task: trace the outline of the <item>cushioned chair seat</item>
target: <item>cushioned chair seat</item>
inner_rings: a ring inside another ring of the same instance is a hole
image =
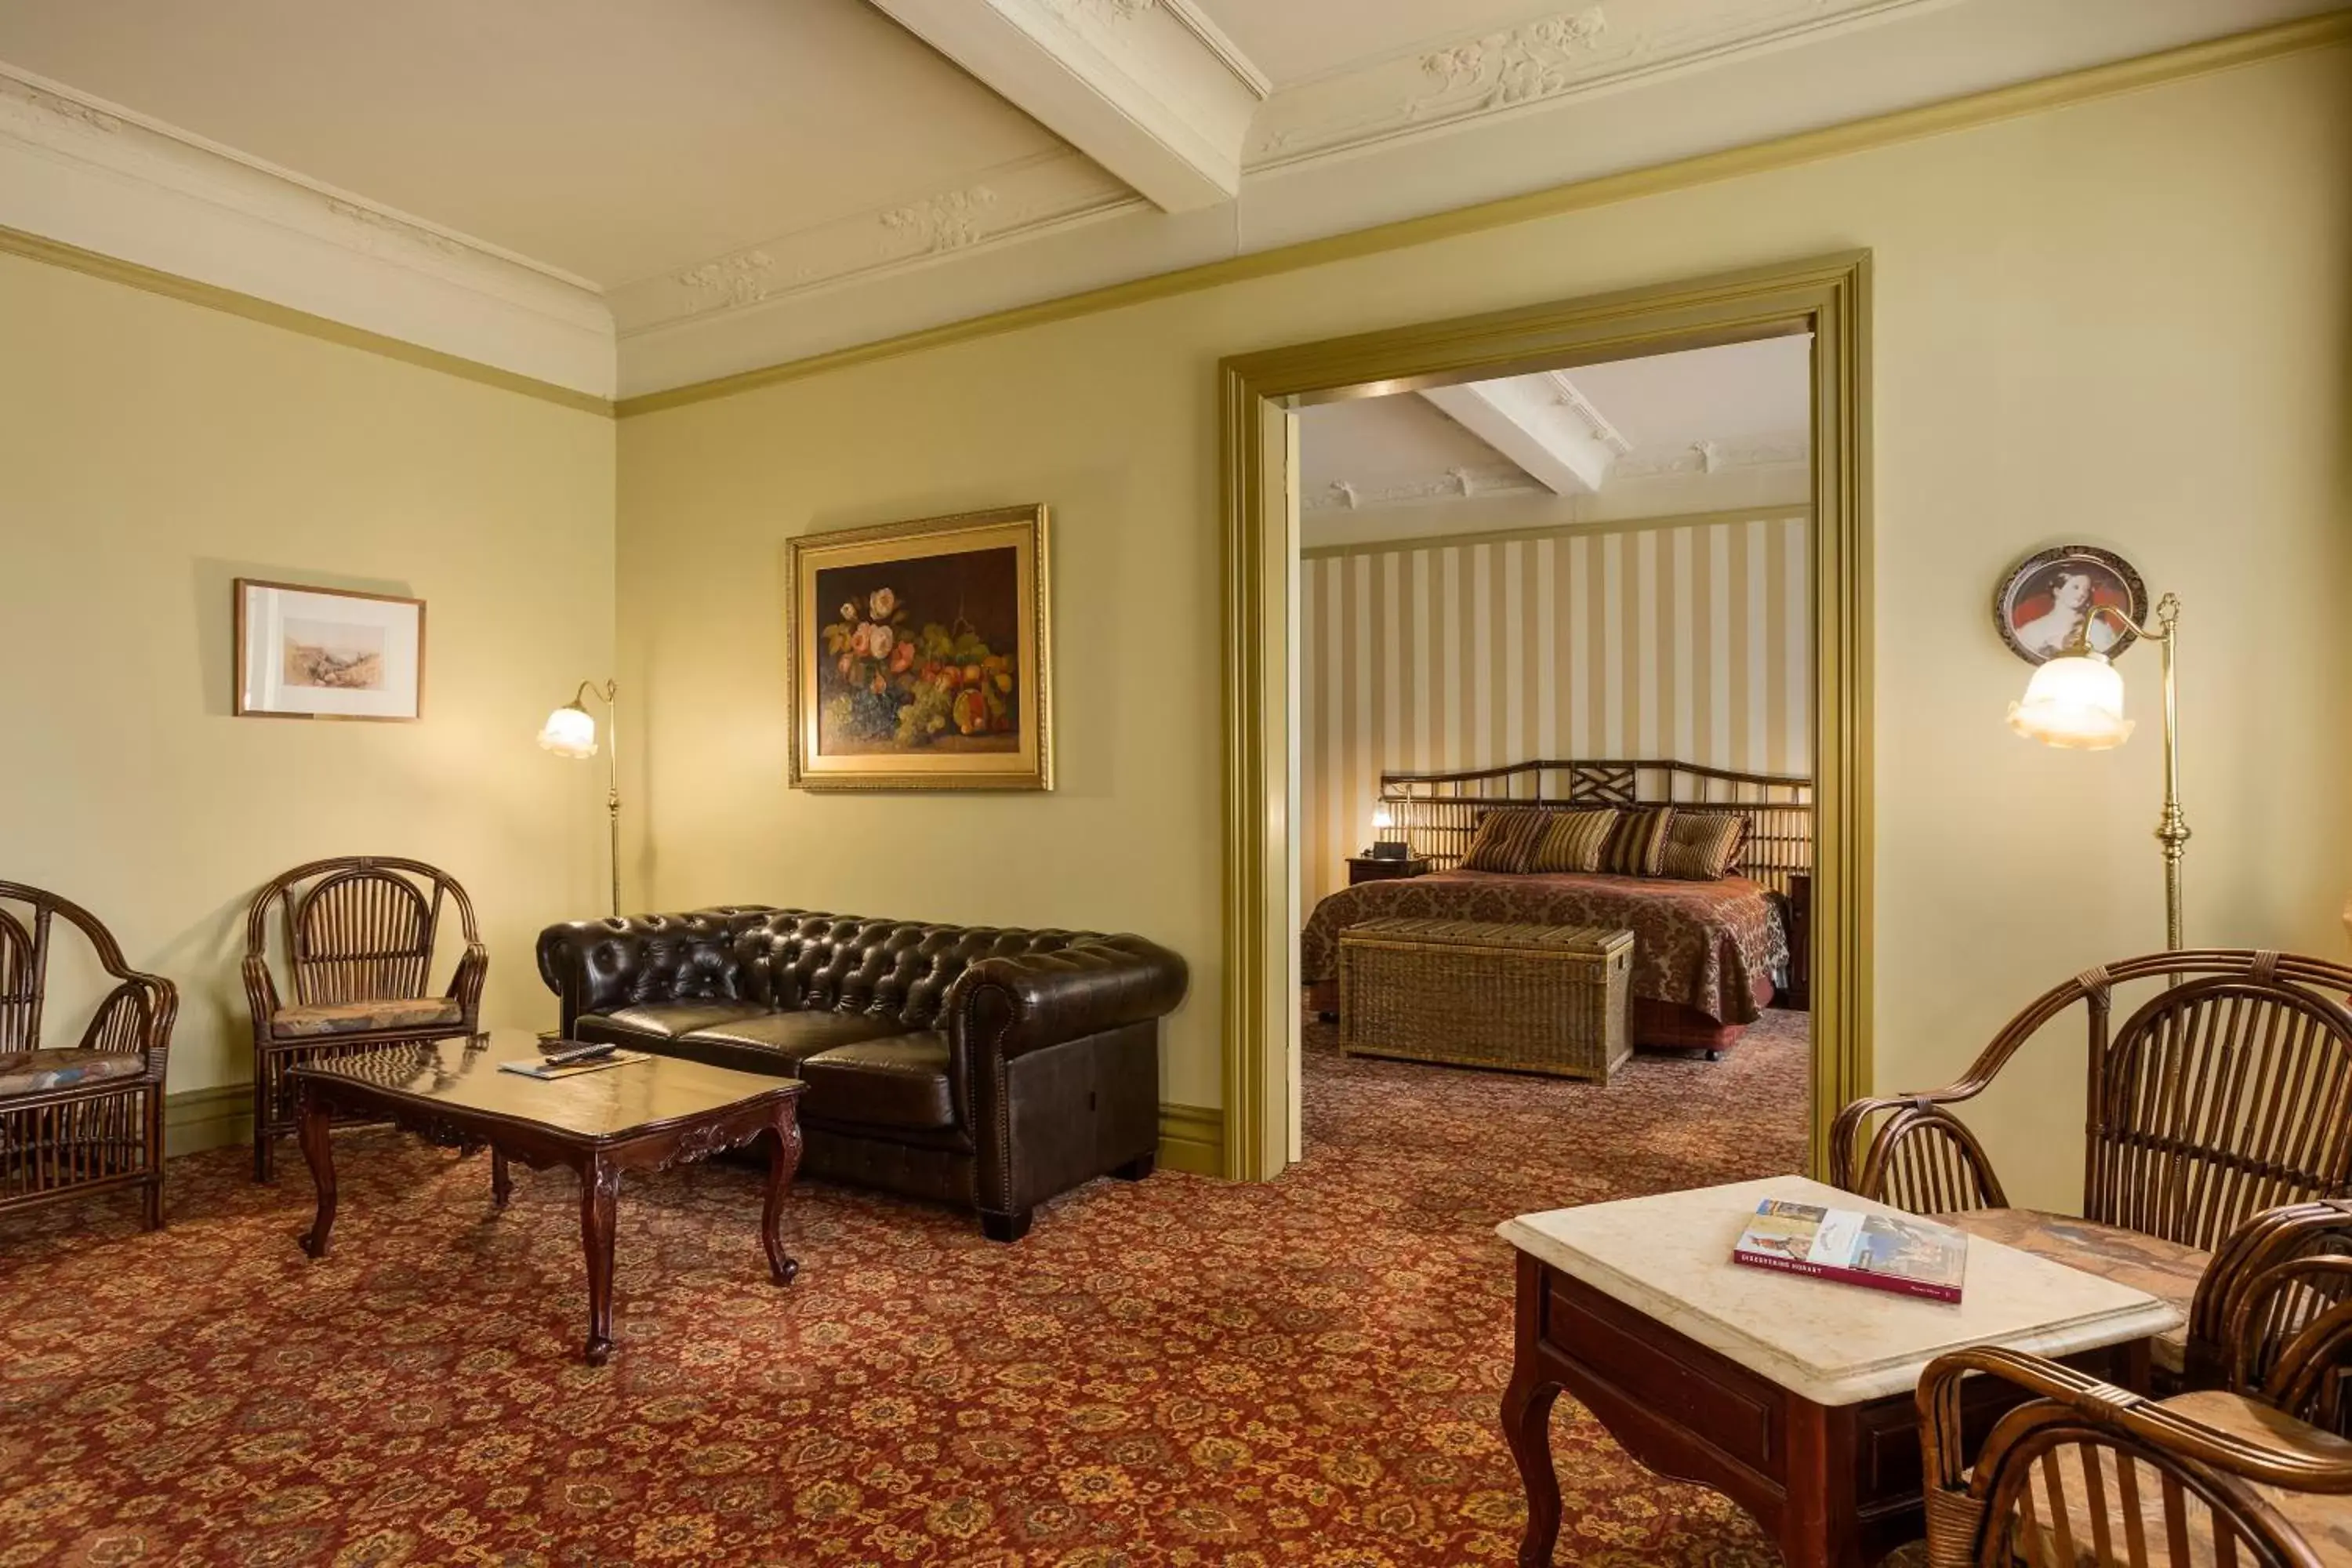
[[[571,1033],[580,1040],[632,1043],[646,1039],[667,1040],[707,1027],[767,1016],[768,1009],[755,1003],[724,1000],[650,1004],[620,1008],[608,1013],[583,1015],[578,1018]]]
[[[934,1031],[882,1037],[830,1048],[802,1059],[797,1075],[809,1085],[803,1103],[804,1113],[814,1119],[925,1129],[953,1127],[957,1121],[949,1073],[949,1050],[945,1036]]]
[[[2152,1341],[2151,1358],[2157,1367],[2178,1375],[2185,1369],[2187,1336],[2185,1319],[2211,1254],[2130,1230],[2078,1218],[2024,1209],[1989,1209],[1931,1216],[1967,1232],[2143,1291],[2179,1309],[2185,1323]]]
[[[271,1034],[281,1038],[302,1038],[410,1027],[428,1029],[460,1026],[465,1015],[457,997],[402,998],[300,1005],[280,1009],[270,1016]]]
[[[136,1053],[115,1053],[77,1048],[0,1052],[0,1096],[28,1095],[140,1075],[145,1068],[145,1057]]]
[[[2130,1562],[2126,1549],[2131,1538],[2116,1449],[2096,1448],[2101,1477],[2097,1497],[2106,1514],[2107,1553],[2096,1551],[2100,1531],[2080,1448],[2070,1444],[2054,1450],[2054,1461],[2072,1552],[2063,1552],[2046,1473],[2038,1470],[2031,1484],[2040,1550],[2031,1560],[2055,1568],[2110,1568]],[[2352,1445],[2255,1401],[2226,1391],[2190,1393],[2162,1402],[2165,1408],[2242,1439],[2267,1447],[2301,1449],[2323,1462],[2341,1463],[2352,1454]],[[2352,1568],[2352,1509],[2345,1498],[2297,1492],[2256,1483],[2252,1489],[2305,1538],[2321,1563],[2334,1568]],[[2166,1554],[2167,1526],[2162,1483],[2149,1469],[2138,1468],[2134,1478],[2142,1520],[2138,1534],[2150,1549],[2149,1560],[2218,1568],[2211,1530],[2200,1507],[2189,1505],[2188,1558]]]

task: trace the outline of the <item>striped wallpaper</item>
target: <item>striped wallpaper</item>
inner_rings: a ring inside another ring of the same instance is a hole
[[[1307,905],[1347,882],[1346,858],[1369,843],[1380,773],[1385,769],[1459,770],[1532,758],[1674,759],[1760,772],[1810,772],[1811,686],[1808,523],[1804,517],[1763,517],[1609,531],[1584,530],[1455,543],[1413,541],[1310,553],[1301,563],[1302,897]]]

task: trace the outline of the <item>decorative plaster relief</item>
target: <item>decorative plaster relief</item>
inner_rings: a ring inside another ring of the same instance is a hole
[[[1334,479],[1321,491],[1301,497],[1301,511],[1349,510],[1492,495],[1541,491],[1543,488],[1514,465],[1448,468],[1441,476],[1372,485]]]
[[[676,272],[623,286],[607,294],[622,335],[652,331],[672,322],[761,304],[997,245],[1145,205],[1124,184],[1076,153],[1058,150],[986,170],[981,180],[908,202],[846,215]]]
[[[1712,474],[1736,468],[1810,462],[1811,444],[1804,437],[1728,446],[1710,440],[1696,441],[1675,450],[1648,455],[1622,457],[1612,468],[1612,479],[1647,479],[1670,474]]]
[[[1405,54],[1283,89],[1266,103],[1255,122],[1244,163],[1254,172],[1460,126],[1496,113],[1530,109],[1672,69],[1692,68],[1825,28],[1853,25],[1936,0],[1610,0]]]

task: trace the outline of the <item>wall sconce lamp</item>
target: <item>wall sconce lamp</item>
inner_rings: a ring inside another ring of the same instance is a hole
[[[599,751],[596,722],[584,702],[592,693],[602,698],[607,708],[608,811],[612,915],[621,914],[619,862],[620,842],[617,743],[617,683],[609,679],[601,689],[590,681],[583,681],[571,702],[551,713],[537,738],[541,747],[558,755],[577,760],[592,759]]]
[[[2165,862],[2168,951],[2179,951],[2184,946],[2180,865],[2189,833],[2179,803],[2175,661],[2179,599],[2168,592],[2157,603],[2152,631],[2110,605],[2095,606],[2065,649],[2036,668],[2021,700],[2011,704],[2008,722],[2021,735],[2058,747],[2103,751],[2121,744],[2132,732],[2135,722],[2124,716],[2124,684],[2105,656],[2092,649],[2087,639],[2092,616],[2105,614],[2137,637],[2154,642],[2161,650],[2165,786],[2162,810],[2156,834]]]

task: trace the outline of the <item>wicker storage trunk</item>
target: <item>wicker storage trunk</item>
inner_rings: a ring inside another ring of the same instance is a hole
[[[1412,918],[1385,918],[1353,925],[1339,937],[1340,1012],[1343,1052],[1470,1067],[1493,1068],[1580,1078],[1604,1083],[1631,1052],[1628,1014],[1633,932],[1595,927],[1517,925]]]

